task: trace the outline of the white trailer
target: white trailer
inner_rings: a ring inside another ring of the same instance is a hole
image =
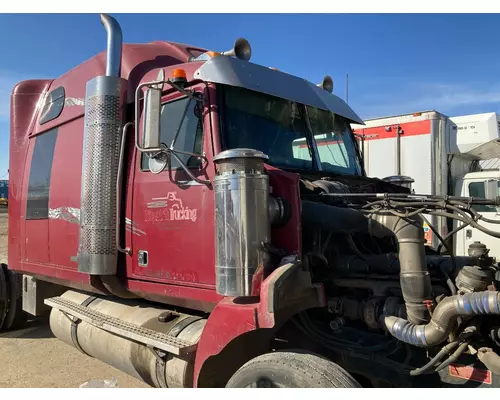
[[[414,179],[413,192],[421,194],[485,197],[500,195],[499,185],[500,179],[499,163],[500,151],[500,116],[495,113],[478,114],[450,118],[434,110],[416,113],[366,120],[366,125],[353,125],[352,127],[359,140],[363,155],[365,170],[368,176],[383,178],[396,175],[408,176]],[[455,234],[453,244],[455,255],[466,255],[469,244],[479,240],[491,249],[490,254],[500,260],[500,241],[475,229],[468,227]],[[440,217],[428,217],[444,238],[455,226],[453,222]],[[491,219],[500,220],[500,216],[495,208],[474,205],[475,210]],[[435,248],[440,242],[425,224],[427,242]],[[484,227],[500,232],[500,225],[483,223]]]

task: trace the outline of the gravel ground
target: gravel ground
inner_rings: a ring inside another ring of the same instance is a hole
[[[2,369],[0,376],[0,388],[75,388],[89,380],[102,380],[115,378],[119,387],[124,388],[144,388],[149,386],[96,359],[84,355],[74,348],[60,341],[53,336],[46,320],[29,321],[25,329],[17,331],[0,333],[0,365]],[[7,215],[4,209],[0,209],[0,262],[7,262]]]

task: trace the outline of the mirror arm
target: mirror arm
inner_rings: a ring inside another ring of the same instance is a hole
[[[174,148],[175,142],[176,142],[183,124],[185,118],[187,114],[191,101],[190,101],[187,103],[180,121],[178,128],[174,137],[169,148],[171,150],[175,149]]]
[[[169,84],[171,87],[187,96],[188,97],[196,101],[202,101],[204,96],[200,93],[193,90],[187,90],[183,88],[169,80],[166,80],[166,81],[159,82],[163,84],[165,83]]]
[[[175,153],[174,151],[169,151],[170,155],[175,157],[175,158],[181,167],[187,174],[190,178],[197,182],[201,184],[210,185],[211,185],[211,181],[209,180],[203,180],[198,178],[194,176]]]
[[[195,157],[201,159],[206,163],[208,164],[208,160],[204,155],[195,153],[187,152],[174,149],[170,149],[168,150],[177,153],[179,153]]]
[[[151,148],[147,149],[141,146],[140,141],[139,135],[140,131],[139,129],[140,113],[140,93],[144,87],[151,87],[158,86],[162,85],[166,83],[168,84],[178,91],[184,94],[188,97],[197,101],[203,101],[203,96],[197,92],[190,90],[186,90],[175,84],[169,80],[162,80],[158,81],[146,82],[138,85],[135,92],[135,144],[138,150],[144,153],[155,153],[159,152],[164,149],[160,147],[156,148]]]

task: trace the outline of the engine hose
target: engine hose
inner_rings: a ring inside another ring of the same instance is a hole
[[[457,269],[455,257],[453,253],[447,243],[440,234],[431,222],[423,215],[421,215],[422,220],[427,223],[431,230],[441,243],[448,251],[450,255],[453,267],[453,271]],[[446,280],[447,285],[450,289],[452,295],[456,295],[457,291],[447,272],[446,272],[442,266],[439,266]]]
[[[472,227],[477,229],[487,234],[496,238],[500,238],[500,232],[496,232],[486,228],[480,225],[476,222],[475,217],[480,218],[482,217],[477,213],[473,213],[471,208],[471,210],[467,210],[474,216],[470,219],[470,224]],[[449,206],[447,207],[459,214],[463,217],[466,218],[470,218],[464,215],[466,211],[453,206]],[[486,222],[488,222],[483,217],[482,219]],[[490,223],[494,220],[489,220]]]
[[[500,238],[500,232],[496,232],[486,228],[477,223],[474,219],[466,216],[458,216],[454,214],[439,212],[434,211],[432,212],[428,212],[428,214],[433,215],[445,217],[457,220],[463,222],[463,223],[479,230],[484,233],[488,235],[496,238]]]
[[[481,220],[488,223],[495,224],[500,224],[500,220],[488,219],[490,218],[484,217],[484,216],[468,206],[467,204],[460,202],[455,201],[451,201],[450,204],[461,206],[466,208],[468,212],[470,212],[477,220]]]
[[[435,371],[438,372],[449,366],[452,363],[458,360],[463,353],[465,352],[469,345],[469,343],[467,342],[463,342],[457,349],[453,354],[436,368]]]
[[[385,325],[390,334],[402,341],[409,344],[420,347],[429,347],[437,345],[443,342],[448,336],[454,327],[458,318],[462,316],[491,315],[496,315],[500,314],[500,292],[494,291],[482,291],[484,292],[468,293],[461,295],[451,296],[444,299],[437,305],[433,313],[431,320],[428,324],[420,325],[414,324],[404,319],[392,316],[385,316],[384,321]]]
[[[450,238],[461,230],[465,228],[469,225],[468,223],[464,223],[463,225],[458,226],[451,231],[443,238],[445,242],[449,240]],[[439,244],[437,251],[440,255],[441,252],[441,249],[443,245],[444,244]]]
[[[463,341],[477,333],[477,329],[473,324],[464,330],[458,337],[456,340],[450,343],[445,346],[426,364],[424,366],[411,371],[409,375],[415,376],[424,374],[429,373],[434,373],[436,370],[436,366],[440,361],[443,358],[453,350]],[[438,368],[440,368],[442,364],[439,364]],[[447,362],[448,360],[444,361]]]
[[[424,374],[429,373],[433,373],[435,365],[448,353],[455,348],[459,343],[455,341],[450,343],[444,347],[426,364],[424,366],[411,371],[409,375],[415,376]]]
[[[486,228],[480,225],[476,222],[475,221],[471,221],[470,225],[474,228],[475,228],[490,236],[497,238],[500,238],[500,232],[496,232]]]

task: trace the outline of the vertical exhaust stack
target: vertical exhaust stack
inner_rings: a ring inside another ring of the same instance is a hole
[[[125,101],[126,81],[120,78],[122,46],[122,32],[117,20],[105,14],[101,14],[101,21],[107,32],[106,76],[98,76],[86,83],[85,120],[82,167],[80,236],[79,240],[78,271],[93,275],[115,275],[117,267],[117,250],[115,241],[116,231],[116,186],[121,138],[121,131]]]
[[[107,47],[106,70],[106,76],[120,77],[121,68],[122,46],[122,42],[123,40],[121,27],[115,19],[105,14],[101,14],[101,21],[107,32]]]
[[[264,172],[264,161],[269,158],[260,151],[249,149],[235,149],[224,151],[213,158],[217,171],[217,175],[214,180],[215,200],[216,287],[217,293],[227,296],[252,296],[252,281],[257,268],[263,265],[264,255],[261,243],[270,241],[269,189],[268,177]]]

